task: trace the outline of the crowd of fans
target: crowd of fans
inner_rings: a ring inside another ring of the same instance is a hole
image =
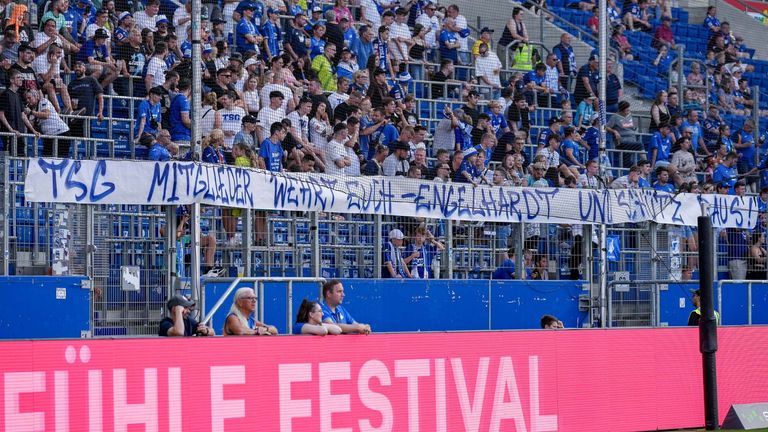
[[[203,162],[256,167],[270,171],[317,172],[346,176],[381,175],[433,181],[506,186],[596,188],[651,188],[668,192],[744,193],[746,189],[760,192],[763,212],[768,194],[768,160],[751,119],[734,132],[720,119],[720,110],[747,116],[756,109],[744,73],[750,70],[743,45],[711,7],[704,24],[711,32],[706,62],[691,67],[683,97],[673,90],[659,92],[651,110],[650,137],[640,133],[639,122],[622,96],[622,83],[613,72],[614,61],[633,60],[633,48],[623,35],[625,31],[651,31],[659,18],[653,40],[659,54],[653,63],[663,70],[672,62],[675,44],[668,5],[631,0],[620,11],[613,0],[608,3],[614,43],[621,57],[609,59],[606,86],[608,148],[624,151],[619,157],[610,158],[599,152],[598,57],[594,52],[582,66],[578,64],[567,32],[545,56],[533,48],[522,17],[544,3],[529,4],[530,9],[516,8],[496,42],[493,29],[483,28],[472,44],[466,19],[455,5],[442,6],[433,0],[361,0],[350,8],[346,0],[335,0],[334,5],[292,0],[232,1],[203,9],[202,64],[191,64],[191,1],[181,6],[155,0],[131,6],[126,1],[104,0],[96,7],[91,0],[51,0],[41,6],[33,27],[27,6],[5,0],[0,60],[0,123],[6,148],[22,155],[29,151],[29,141],[17,137],[26,133],[43,135],[43,155],[70,156],[70,143],[83,135],[85,121],[104,118],[104,94],[143,97],[135,114],[134,144],[146,148],[150,159],[190,158],[192,68],[201,67],[203,98],[200,126],[203,138]],[[420,98],[447,102],[431,129],[421,116]],[[402,255],[398,245],[392,251],[402,262],[387,270],[391,276],[406,276],[409,261],[424,256],[424,252]],[[414,248],[439,248],[429,231],[415,232]],[[708,80],[716,86],[716,103],[707,104],[702,86]],[[508,49],[513,55],[505,70],[497,53]],[[578,1],[569,6],[592,11],[593,2]],[[546,108],[546,124],[537,124],[537,111]],[[396,229],[389,239],[402,242],[403,233]],[[229,222],[228,239],[236,225]]]

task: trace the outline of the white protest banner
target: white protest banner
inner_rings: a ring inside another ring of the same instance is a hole
[[[255,169],[177,161],[165,162],[137,161],[77,160],[39,158],[30,160],[25,183],[25,199],[35,202],[102,204],[179,205],[197,203],[212,205],[268,210],[307,211],[386,215],[494,222],[617,224],[650,221],[666,224],[695,226],[703,204],[716,227],[754,228],[758,215],[756,198],[715,195],[671,194],[650,189],[610,189],[520,188],[481,186],[459,183],[442,183],[398,177],[342,177],[319,174],[290,173],[278,174]]]

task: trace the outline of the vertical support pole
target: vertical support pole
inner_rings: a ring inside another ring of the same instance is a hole
[[[9,239],[10,232],[9,229],[9,221],[11,216],[10,201],[11,190],[10,185],[10,164],[17,162],[14,160],[10,160],[7,156],[4,157],[3,172],[3,220],[3,276],[9,276],[9,262],[10,258]]]
[[[244,268],[243,277],[252,277],[252,255],[251,246],[253,243],[253,234],[254,210],[248,208],[245,212],[245,217],[243,223],[244,232],[243,233],[242,250],[243,258],[242,260]]]
[[[292,306],[293,300],[293,281],[289,279],[286,289],[286,333],[291,334],[292,325],[293,305]]]
[[[717,430],[719,425],[718,416],[716,369],[717,335],[717,324],[714,307],[713,294],[715,255],[714,234],[710,217],[706,215],[698,217],[699,247],[699,260],[701,272],[700,279],[700,307],[701,315],[699,323],[699,338],[702,361],[704,396],[705,426],[707,430]]]
[[[753,86],[752,91],[753,100],[754,104],[752,111],[752,119],[755,123],[755,127],[753,132],[754,140],[756,144],[759,142],[761,132],[760,127],[760,86]],[[760,152],[755,150],[754,158],[755,158],[754,162],[755,166],[759,166],[760,160]],[[759,185],[759,179],[758,181],[758,187]]]
[[[748,282],[747,295],[747,323],[748,325],[752,325],[752,287],[752,282]]]
[[[654,280],[660,279],[658,273],[658,267],[659,257],[657,252],[658,250],[658,225],[654,221],[649,222],[650,248],[650,253],[652,254],[650,262],[651,270],[651,279]],[[659,304],[657,300],[658,292],[658,283],[653,283],[651,287],[652,290],[651,295],[652,304],[651,305],[651,326],[655,327],[658,326],[658,317],[657,308]]]
[[[191,130],[193,160],[200,161],[201,155],[201,93],[202,74],[200,66],[202,54],[201,33],[201,13],[202,7],[201,0],[192,0],[191,20],[192,68],[191,117],[192,121]],[[202,295],[200,281],[201,252],[200,223],[201,212],[199,203],[194,203],[192,207],[191,228],[191,288],[193,300],[197,301]]]
[[[517,225],[516,230],[515,253],[515,259],[516,279],[522,280],[525,279],[525,273],[523,256],[524,252],[525,230],[525,223],[522,222]]]
[[[600,225],[599,248],[599,270],[600,304],[600,327],[603,328],[608,327],[607,321],[609,320],[606,307],[612,300],[610,297],[608,286],[608,271],[606,247],[607,239],[606,241],[607,234],[606,225]]]
[[[684,103],[684,87],[683,83],[684,71],[684,57],[685,45],[681,44],[676,45],[677,55],[677,62],[676,66],[678,77],[677,84],[676,82],[677,87],[679,100]]]
[[[382,278],[382,251],[383,223],[382,216],[378,214],[374,216],[374,273],[375,278]],[[318,273],[317,277],[321,276]]]
[[[264,285],[262,281],[256,281],[255,284],[254,290],[258,298],[258,319],[263,323],[265,319],[264,314],[264,302],[265,304],[264,296]]]
[[[321,253],[319,237],[319,216],[318,212],[310,212],[310,233],[311,255],[311,277],[320,277],[321,273]]]
[[[447,248],[445,268],[446,279],[452,279],[454,270],[454,257],[453,234],[453,221],[449,219],[445,219],[445,232],[446,248]]]

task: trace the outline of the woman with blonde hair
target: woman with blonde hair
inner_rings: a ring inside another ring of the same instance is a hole
[[[225,138],[224,133],[221,129],[213,129],[202,141],[202,161],[204,162],[216,164],[224,164],[225,162],[224,156],[222,150]]]
[[[277,331],[276,327],[265,324],[255,319],[255,312],[257,304],[257,298],[253,289],[244,287],[237,290],[233,298],[233,302],[231,306],[224,325],[222,333],[224,336],[231,335],[276,335]]]
[[[212,130],[221,128],[221,117],[217,110],[217,98],[215,92],[209,92],[204,95],[201,102],[201,132],[202,136],[208,136]]]

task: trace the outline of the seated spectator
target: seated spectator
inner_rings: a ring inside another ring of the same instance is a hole
[[[661,20],[661,25],[657,27],[657,28],[652,41],[652,47],[658,49],[662,46],[667,46],[668,49],[673,50],[676,48],[672,26],[672,21],[670,17],[664,16]]]
[[[574,177],[578,177],[581,171],[585,168],[584,163],[584,155],[581,150],[581,146],[583,145],[589,149],[581,138],[580,134],[572,127],[566,127],[564,131],[561,147],[562,161],[569,169]]]
[[[61,111],[64,114],[69,114],[73,111],[72,102],[68,90],[61,77],[61,67],[63,60],[63,53],[61,48],[57,45],[50,45],[45,56],[36,58],[33,64],[34,71],[43,83],[42,89],[47,92],[49,99],[57,112]],[[64,106],[64,110],[60,110],[57,94],[60,96]],[[84,112],[80,110],[74,115],[80,115]]]
[[[304,298],[297,313],[296,321],[291,332],[295,335],[315,335],[324,336],[329,334],[336,335],[341,334],[342,330],[339,326],[331,323],[326,323],[322,321],[323,313],[321,305],[316,302],[305,299]]]
[[[323,284],[323,300],[320,304],[323,313],[322,320],[324,323],[337,325],[341,329],[342,333],[349,334],[359,333],[366,334],[371,334],[371,326],[368,324],[358,323],[346,309],[342,305],[345,296],[343,283],[335,278]]]
[[[637,165],[633,165],[630,169],[627,175],[622,176],[615,179],[611,184],[611,188],[616,189],[639,188],[639,182],[641,175],[641,169]]]
[[[657,66],[657,73],[662,76],[668,75],[671,66],[676,57],[673,53],[671,53],[667,45],[661,45],[659,49],[658,53],[656,57],[652,62],[653,66]]]
[[[555,329],[555,330],[564,328],[562,321],[551,315],[543,315],[540,321],[541,329]]]
[[[619,50],[620,59],[626,61],[634,61],[634,56],[632,52],[633,47],[624,34],[626,27],[622,24],[618,22],[613,28],[611,39],[611,45]]]
[[[669,159],[671,155],[672,141],[670,130],[670,125],[667,123],[663,123],[659,125],[659,130],[652,135],[648,154],[648,158],[651,162],[651,167],[656,168],[661,166],[666,167],[669,165]]]
[[[719,185],[725,185],[732,192],[735,184],[738,178],[738,172],[736,165],[740,155],[734,151],[727,153],[724,160],[715,168],[711,180]]]
[[[592,16],[587,20],[587,26],[590,30],[592,35],[596,37],[599,35],[599,6],[592,6],[591,8]]]
[[[656,175],[657,181],[653,185],[653,189],[660,191],[671,193],[675,193],[676,190],[675,185],[669,182],[670,178],[670,174],[668,168],[661,166],[656,169]]]
[[[170,316],[164,318],[160,322],[158,328],[158,336],[187,336],[215,336],[215,331],[210,327],[198,322],[193,318],[190,315],[195,305],[194,301],[188,299],[181,295],[175,295],[168,300],[166,306]]]
[[[254,317],[257,305],[257,298],[253,289],[245,287],[237,290],[233,297],[233,301],[228,314],[226,318],[222,332],[222,336],[233,335],[275,335],[278,333],[276,327],[262,323]]]
[[[625,12],[624,19],[624,23],[629,31],[637,31],[650,32],[652,28],[647,12],[648,2],[647,0],[632,0]]]

